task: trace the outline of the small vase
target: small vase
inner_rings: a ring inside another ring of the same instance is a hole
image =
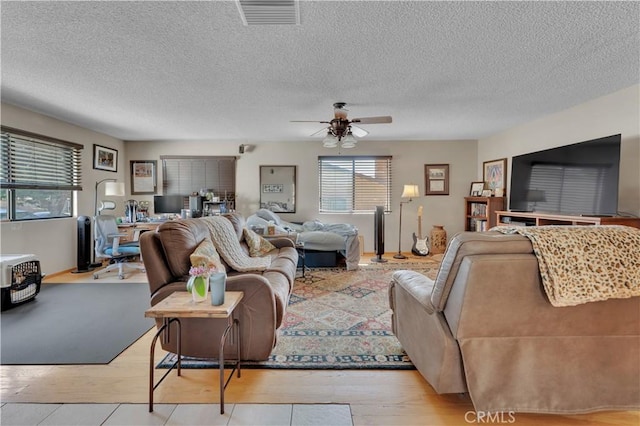
[[[431,232],[431,254],[437,254],[444,253],[446,249],[447,241],[447,235],[446,231],[442,225],[433,225]]]
[[[207,276],[191,276],[188,281],[187,287],[191,289],[192,298],[194,302],[201,302],[207,299],[208,289],[208,281],[209,281]]]

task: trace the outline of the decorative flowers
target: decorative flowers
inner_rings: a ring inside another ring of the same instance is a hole
[[[194,277],[201,276],[208,276],[218,271],[215,267],[207,267],[203,265],[199,265],[201,266],[192,266],[189,271],[189,275]]]

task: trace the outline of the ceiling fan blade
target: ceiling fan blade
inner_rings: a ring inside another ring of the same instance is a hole
[[[350,127],[353,135],[357,137],[365,137],[369,132],[359,127],[352,125]]]
[[[355,118],[351,121],[355,123],[366,124],[376,124],[391,123],[392,121],[392,117],[390,116],[378,116],[376,117],[369,117]]]
[[[325,136],[328,130],[329,129],[325,127],[314,133],[310,135],[310,137],[323,136]]]
[[[328,124],[331,122],[327,121],[309,120],[290,120],[290,122],[298,122],[305,123],[309,122],[316,123],[324,123]]]

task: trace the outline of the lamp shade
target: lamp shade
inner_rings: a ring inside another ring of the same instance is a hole
[[[106,182],[105,185],[105,196],[125,196],[125,190],[124,183],[120,182]]]
[[[410,184],[408,185],[404,185],[404,189],[402,194],[401,197],[404,198],[408,198],[417,197],[419,196],[419,192],[418,185]]]

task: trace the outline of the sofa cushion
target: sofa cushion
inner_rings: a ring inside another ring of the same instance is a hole
[[[243,229],[244,238],[247,244],[249,251],[249,255],[253,257],[260,257],[264,256],[276,248],[275,246],[261,236],[256,233],[248,228]]]
[[[183,277],[188,275],[191,265],[190,256],[200,243],[204,239],[209,236],[209,232],[207,228],[200,219],[188,219],[184,220],[176,220],[168,221],[160,225],[157,232],[160,239],[168,267],[173,277]]]
[[[205,238],[198,246],[190,256],[191,266],[203,266],[209,269],[214,268],[219,271],[226,271],[225,267],[222,263],[221,259],[215,248],[210,238]]]
[[[534,252],[531,243],[526,237],[518,235],[505,235],[495,231],[489,232],[462,232],[454,236],[448,245],[434,284],[430,302],[436,311],[443,311],[454,281],[461,263],[466,256],[478,254],[529,254]]]
[[[223,215],[223,216],[230,221],[233,226],[235,232],[237,236],[239,242],[241,242],[244,236],[243,231],[246,226],[246,222],[245,217],[238,213],[234,212],[230,213]]]
[[[435,312],[430,300],[434,285],[434,281],[422,274],[411,270],[400,270],[393,273],[392,276],[393,281],[399,286],[403,288],[430,314]]]

